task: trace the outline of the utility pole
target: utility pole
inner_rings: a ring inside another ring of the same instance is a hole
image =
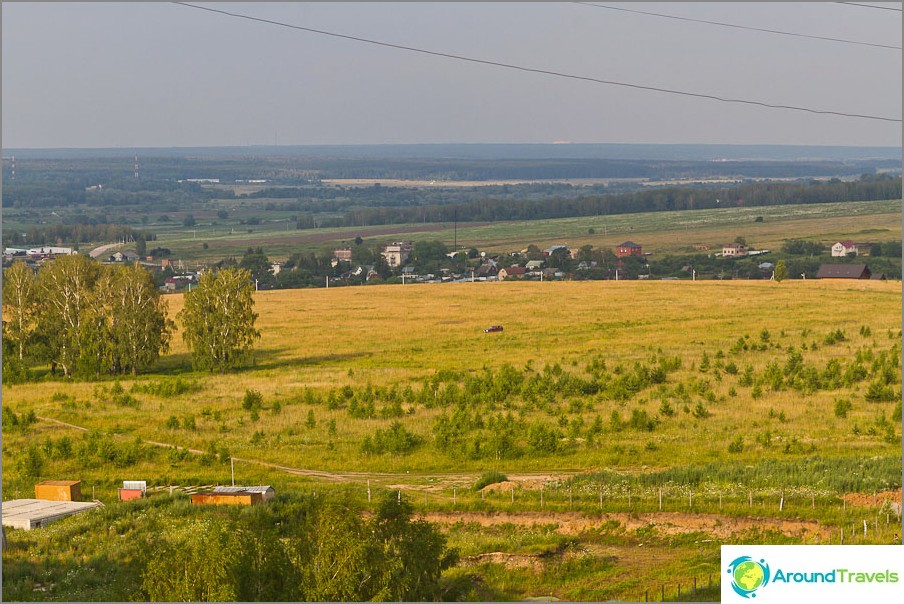
[[[230,458],[231,468],[232,486],[235,486],[234,469],[234,460],[231,456]]]

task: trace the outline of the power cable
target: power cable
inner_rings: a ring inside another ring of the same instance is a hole
[[[428,50],[311,28],[221,10],[182,2],[173,2],[173,4],[232,17],[343,39],[351,40],[364,43],[478,64],[488,65],[521,71],[577,80],[658,92],[676,95],[708,99],[721,102],[754,105],[768,108],[792,110],[811,113],[900,123],[903,119],[863,114],[858,114],[827,110],[822,110],[799,106],[778,104],[743,99],[739,99],[645,85],[622,82],[522,66]]]
[[[835,3],[846,5],[865,8],[881,10],[887,10],[891,11],[902,12],[901,8],[884,7],[861,3],[851,2],[837,2]]]
[[[574,4],[591,7],[658,17],[669,19],[713,25],[730,28],[746,30],[826,41],[898,50],[902,50],[902,46],[897,46],[873,43],[830,37],[813,35],[734,24],[653,12],[585,2],[575,2]]]

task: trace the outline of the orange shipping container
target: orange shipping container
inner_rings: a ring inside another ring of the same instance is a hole
[[[50,480],[43,481],[35,485],[35,499],[57,501],[78,501],[81,499],[80,486],[80,481],[71,481]]]

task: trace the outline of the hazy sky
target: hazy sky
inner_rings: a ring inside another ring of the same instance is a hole
[[[901,145],[901,124],[730,104],[522,72],[366,44],[229,17],[167,3],[2,3],[2,142],[4,147],[210,146],[264,144],[469,143],[502,142],[815,144],[820,145]],[[583,76],[780,104],[899,118],[902,112],[902,51],[755,32],[600,9],[572,3],[375,3],[210,3],[205,6],[303,26],[446,53]],[[631,3],[609,5],[742,25],[901,46],[903,13],[830,3]]]

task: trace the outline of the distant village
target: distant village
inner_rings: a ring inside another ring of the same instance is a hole
[[[681,278],[747,278],[770,279],[774,277],[775,263],[767,261],[755,263],[757,273],[744,276],[714,269],[718,264],[700,268],[686,264],[677,269],[679,274],[653,276],[649,267],[650,252],[644,252],[642,245],[629,240],[611,248],[575,247],[559,244],[542,249],[534,246],[508,253],[492,253],[475,249],[442,251],[443,258],[433,258],[428,263],[415,258],[416,242],[400,241],[381,246],[370,263],[357,262],[352,246],[333,249],[325,274],[311,276],[321,279],[303,284],[281,284],[280,274],[286,276],[300,267],[294,261],[267,262],[263,270],[252,271],[258,289],[313,286],[326,287],[370,283],[431,283],[526,280],[602,279],[606,280],[645,279],[675,280]],[[139,263],[154,274],[162,292],[171,293],[190,289],[206,267],[187,268],[182,261],[152,255],[141,257],[134,251],[111,244],[98,247],[88,254],[103,264]],[[26,248],[6,247],[3,253],[3,267],[21,260],[37,271],[43,264],[58,256],[81,253],[71,247],[38,246]],[[699,244],[693,247],[697,257],[703,256],[716,262],[750,259],[772,253],[767,249],[752,249],[739,237],[739,241],[714,246]],[[822,262],[810,277],[820,279],[886,279],[886,273],[871,271],[866,263]],[[876,243],[841,240],[830,246],[831,258],[851,260],[870,256]],[[807,278],[806,273],[790,274],[788,278]]]

